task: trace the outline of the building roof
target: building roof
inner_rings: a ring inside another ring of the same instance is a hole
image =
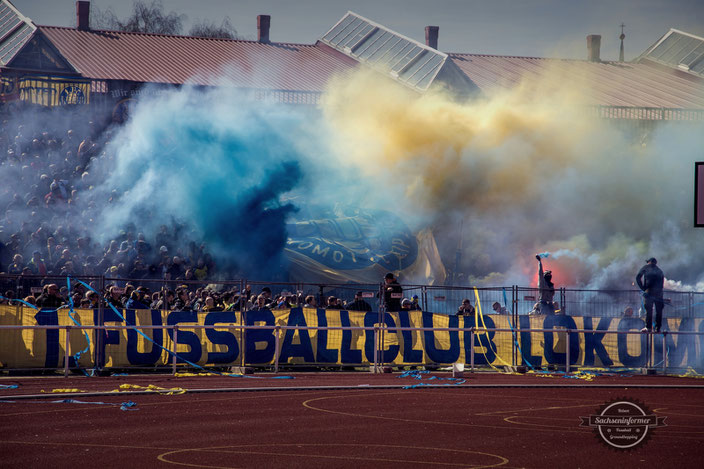
[[[229,85],[241,88],[321,92],[332,75],[349,73],[356,66],[350,61],[342,60],[324,48],[314,45],[275,43],[264,43],[250,41],[108,31],[84,30],[62,27],[38,26],[38,31],[47,38],[72,67],[84,77],[94,79],[176,84],[189,84],[210,86]]]
[[[704,38],[698,36],[674,29],[670,29],[664,36],[641,55],[636,61],[642,63],[648,60],[665,65],[674,69],[681,70],[695,75],[704,78]]]
[[[29,19],[25,17],[8,1],[2,0],[0,3],[0,66],[6,65],[27,42],[36,29],[36,27]]]
[[[498,88],[512,88],[525,79],[558,79],[571,77],[589,85],[584,88],[587,101],[593,105],[613,106],[700,109],[704,108],[704,80],[681,72],[651,65],[646,63],[604,62],[594,62],[578,60],[552,59],[451,53],[450,58],[479,89],[486,93],[490,93]]]
[[[406,37],[349,10],[346,15],[327,32],[323,36],[320,41],[350,57],[392,77],[399,82],[414,89],[421,91],[427,90],[447,60],[447,54]]]
[[[0,68],[28,71],[32,69],[57,74],[73,74],[93,80],[121,80],[143,83],[188,84],[210,86],[226,85],[254,90],[261,95],[285,102],[317,103],[332,76],[349,75],[360,64],[365,64],[422,93],[438,82],[459,93],[491,92],[497,89],[514,87],[524,79],[549,80],[569,80],[582,83],[587,101],[597,106],[704,110],[704,77],[694,73],[703,59],[704,46],[700,38],[672,29],[634,63],[499,56],[440,52],[351,12],[342,17],[316,44],[294,44],[94,30],[34,25],[5,0],[0,1],[0,37],[0,51],[5,50],[9,62],[0,62]],[[20,31],[28,37],[17,39]],[[689,62],[687,71],[680,65]]]

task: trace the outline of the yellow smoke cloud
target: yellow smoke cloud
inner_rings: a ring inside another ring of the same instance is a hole
[[[574,87],[561,84],[558,77],[549,83],[527,82],[511,90],[460,103],[441,90],[421,95],[394,82],[373,71],[361,70],[351,79],[333,81],[326,95],[324,113],[339,140],[347,163],[356,166],[366,175],[372,175],[380,169],[396,178],[403,174],[409,198],[427,208],[436,208],[440,205],[456,206],[471,205],[476,209],[484,209],[504,203],[525,202],[533,197],[535,186],[531,179],[566,167],[579,168],[581,151],[574,151],[587,143],[594,130]]]

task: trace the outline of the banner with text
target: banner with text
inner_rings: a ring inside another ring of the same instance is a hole
[[[475,365],[499,367],[513,363],[514,333],[489,330],[517,327],[515,331],[517,363],[535,367],[565,364],[568,344],[571,365],[590,367],[641,367],[647,364],[647,335],[639,332],[645,323],[639,318],[603,318],[556,316],[519,316],[519,324],[511,324],[509,316],[493,315],[457,317],[416,311],[388,312],[380,325],[378,312],[362,312],[316,309],[265,310],[241,312],[208,312],[121,310],[126,323],[112,310],[104,310],[106,331],[82,330],[75,324],[90,326],[99,323],[99,310],[76,310],[72,321],[66,309],[52,311],[2,305],[0,309],[0,326],[71,326],[69,356],[78,356],[78,365],[91,368],[96,358],[105,367],[160,366],[171,364],[173,357],[167,350],[174,350],[174,326],[178,326],[176,352],[179,363],[191,362],[200,365],[272,365],[277,355],[281,364],[331,365],[368,365],[374,362],[376,325],[380,361],[392,365],[469,363],[473,340]],[[42,328],[32,329],[0,328],[0,368],[55,368],[64,366],[66,329]],[[669,368],[704,367],[704,318],[666,318],[664,329],[672,332],[683,331],[700,333],[655,335],[654,364],[662,362],[663,340]],[[138,333],[134,328],[112,329],[116,326],[136,326],[148,339]],[[246,325],[260,327],[242,332],[242,316]],[[276,329],[276,326],[298,327],[298,329]],[[548,332],[530,332],[529,329],[546,329]],[[467,330],[475,325],[479,328],[472,334]],[[567,329],[587,332],[571,332],[567,341]]]

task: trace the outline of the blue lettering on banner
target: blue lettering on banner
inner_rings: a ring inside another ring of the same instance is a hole
[[[436,331],[432,330],[423,331],[425,346],[425,351],[430,361],[437,363],[455,363],[458,359],[460,355],[459,339],[459,335],[458,331],[437,331],[437,333],[445,334],[449,334],[450,344],[447,350],[441,349],[436,347],[435,335]],[[433,313],[422,312],[422,323],[424,328],[433,328]],[[459,328],[459,316],[449,316],[449,328]]]
[[[522,364],[537,368],[542,366],[542,356],[538,355],[531,355],[532,349],[532,334],[526,330],[531,329],[530,320],[530,316],[520,315],[519,318],[519,324],[521,331],[519,335],[520,337],[520,345],[522,353]]]
[[[584,366],[595,366],[595,353],[603,366],[613,366],[613,361],[609,356],[602,342],[606,334],[605,332],[600,333],[596,333],[584,332],[585,342],[585,347]],[[597,326],[596,330],[601,331],[608,331],[611,322],[611,318],[601,318]],[[592,317],[584,317],[584,330],[593,330]]]
[[[328,339],[328,331],[324,329],[317,329],[317,345],[316,349],[317,353],[316,360],[319,363],[337,363],[338,357],[338,349],[327,349]],[[318,308],[316,312],[317,316],[318,327],[327,327],[328,323],[327,324],[326,309]]]
[[[274,332],[275,318],[273,313],[267,309],[262,310],[250,311],[245,312],[245,321],[247,326],[252,326],[256,323],[265,323],[266,326],[272,326],[272,329],[251,329],[246,331],[245,336],[245,359],[247,364],[252,364],[269,363],[273,360],[275,353],[275,341]],[[267,345],[264,349],[258,350],[256,345],[263,342]]]
[[[177,337],[179,345],[186,344],[191,350],[185,353],[174,350],[177,354],[177,363],[186,363],[186,361],[196,363],[200,360],[202,353],[202,348],[200,340],[198,336],[195,332],[186,330],[179,328]],[[176,325],[182,323],[193,323],[198,324],[197,312],[181,311],[172,311],[167,317],[167,325]],[[174,336],[174,331],[171,328],[168,333],[173,341]]]
[[[302,357],[305,362],[314,363],[315,359],[309,333],[307,329],[287,329],[283,341],[280,356],[280,361],[286,363],[291,357]],[[306,327],[307,325],[303,311],[304,310],[300,307],[290,309],[287,326],[291,327],[298,326]],[[295,334],[299,334],[299,344],[294,344],[293,341]]]
[[[566,353],[560,352],[555,352],[554,347],[554,332],[544,332],[544,355],[548,364],[566,364]],[[545,317],[543,324],[543,329],[555,329],[557,326],[565,329],[577,329],[575,321],[571,316],[555,315],[549,315]],[[579,344],[579,335],[575,332],[569,332],[570,343],[569,347],[570,355],[570,364],[575,364],[578,362],[580,349]]]
[[[214,345],[222,345],[226,347],[226,351],[222,352],[208,352],[207,363],[212,364],[232,363],[236,360],[239,354],[239,346],[235,336],[231,331],[220,331],[213,329],[205,329],[208,340]],[[236,312],[210,312],[205,316],[204,325],[209,326],[213,326],[217,324],[233,324],[237,322]]]
[[[374,362],[374,330],[365,330],[365,353],[366,357],[369,362]],[[387,350],[383,350],[381,354],[381,361],[384,363],[389,363],[394,361],[398,355],[400,349],[399,345],[394,344],[389,346]],[[378,322],[379,312],[367,312],[364,317],[364,327],[373,327]],[[387,313],[384,314],[384,324],[390,328],[395,328],[396,325],[391,316]],[[386,329],[385,334],[396,334],[396,329]],[[381,334],[381,329],[378,333]]]
[[[59,329],[46,329],[46,350],[44,367],[49,368],[57,368],[59,361]],[[38,325],[47,326],[58,326],[58,314],[56,310],[40,310],[35,316]]]
[[[402,330],[403,352],[403,359],[404,363],[421,363],[423,359],[423,351],[412,348],[415,344],[415,332],[408,330]],[[410,317],[408,311],[399,311],[399,322],[401,328],[410,328]]]
[[[141,331],[147,336],[151,335],[155,345],[151,343],[147,345],[152,347],[150,352],[138,352],[139,333],[134,329],[127,329],[127,358],[130,364],[137,365],[155,365],[161,356],[163,344],[163,329],[148,329]],[[136,315],[135,310],[124,310],[124,315],[127,326],[136,326]],[[162,326],[160,310],[151,310],[151,325]],[[181,342],[181,331],[179,331],[179,342]]]
[[[347,329],[342,331],[342,337],[340,355],[342,364],[358,364],[362,362],[361,350],[351,348],[352,343],[353,331]],[[351,327],[349,315],[348,311],[340,311],[340,319],[342,327]]]
[[[647,361],[647,334],[617,334],[617,340],[618,360],[622,363],[624,367],[644,367]],[[640,331],[645,325],[643,320],[638,318],[622,318],[618,324],[618,331],[632,331],[630,330]],[[628,343],[630,341],[638,340],[640,347],[640,354],[633,356],[628,353]]]
[[[497,352],[497,347],[493,339],[496,333],[495,331],[479,332],[475,331],[475,364],[483,365],[484,364],[490,365],[496,360]],[[495,324],[491,316],[483,315],[484,324],[479,326],[484,326],[489,329],[495,328]],[[465,316],[465,324],[468,324],[467,320],[469,320],[469,324],[474,325],[475,318],[471,316]],[[465,326],[469,328],[473,326]]]
[[[100,349],[98,354],[99,360],[98,366],[104,366],[106,361],[105,349],[108,344],[119,345],[120,341],[120,331],[116,330],[109,330],[105,329],[103,340],[96,341],[99,345]],[[122,324],[123,322],[116,312],[111,309],[103,309],[103,319],[102,324],[100,322],[100,310],[94,310],[94,324],[100,325],[103,325],[107,322],[118,322]]]

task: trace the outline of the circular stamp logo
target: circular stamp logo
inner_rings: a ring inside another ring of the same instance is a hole
[[[597,414],[593,414],[587,417],[580,417],[581,421],[580,426],[592,427],[599,440],[605,443],[611,448],[619,450],[630,450],[645,443],[656,427],[666,426],[664,421],[667,417],[659,417],[648,410],[646,406],[638,401],[622,398],[606,403],[599,409]]]

